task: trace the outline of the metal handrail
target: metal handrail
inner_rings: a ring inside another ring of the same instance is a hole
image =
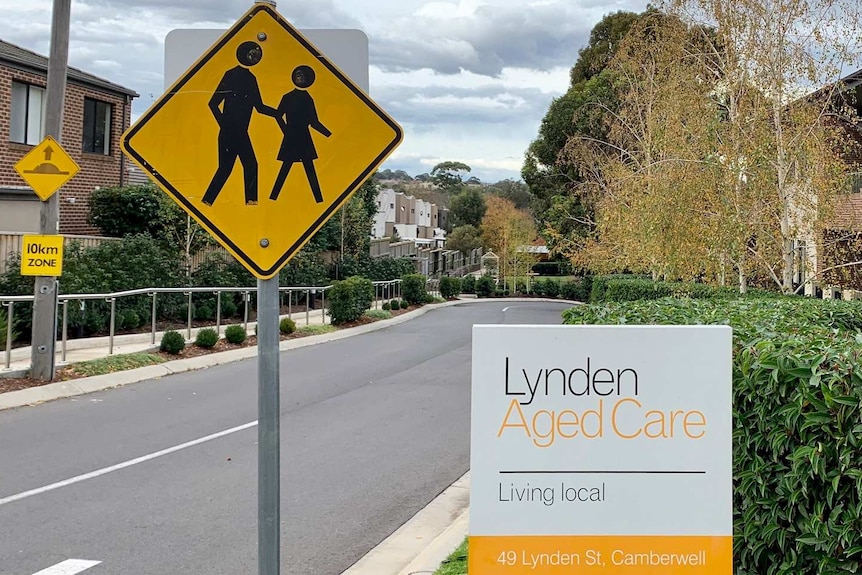
[[[116,302],[119,298],[146,295],[152,299],[151,326],[151,344],[155,346],[156,338],[157,308],[157,294],[182,294],[188,296],[187,340],[191,339],[193,312],[192,295],[196,293],[207,293],[216,295],[216,330],[221,335],[221,297],[223,293],[241,293],[244,305],[243,316],[244,328],[248,330],[250,297],[252,293],[257,293],[257,287],[189,287],[172,288],[147,288],[100,294],[58,294],[58,305],[62,305],[61,361],[66,361],[68,334],[68,302],[73,301],[88,301],[103,300],[111,305],[109,329],[109,355],[113,354],[116,323]],[[324,325],[326,321],[326,293],[333,285],[324,286],[287,286],[278,288],[280,293],[288,292],[288,314],[292,313],[293,293],[306,293],[306,324],[310,323],[310,296],[321,293],[321,308]],[[7,307],[7,331],[5,355],[5,368],[9,369],[11,365],[12,337],[12,328],[14,321],[14,304],[32,302],[36,299],[34,295],[18,296],[0,296],[0,305]],[[375,310],[378,305],[378,294],[394,292],[400,294],[401,279],[385,281],[374,281],[375,297]]]

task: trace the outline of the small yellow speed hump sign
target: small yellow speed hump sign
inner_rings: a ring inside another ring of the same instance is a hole
[[[21,274],[29,276],[62,276],[64,238],[60,235],[24,235],[21,259]]]
[[[269,5],[257,3],[189,68],[124,135],[121,142],[124,152],[170,196],[258,278],[271,279],[345,203],[402,141],[402,129],[375,102]]]

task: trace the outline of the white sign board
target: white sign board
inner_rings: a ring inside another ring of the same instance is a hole
[[[369,85],[369,44],[367,35],[360,30],[348,29],[299,29],[300,33],[322,52],[325,57],[342,71],[367,94],[370,94]],[[165,91],[197,61],[200,56],[205,52],[224,34],[225,30],[211,29],[175,29],[168,33],[165,40],[164,84]]]
[[[473,326],[469,575],[569,574],[587,572],[611,575],[732,574],[732,330],[726,326],[495,326]]]

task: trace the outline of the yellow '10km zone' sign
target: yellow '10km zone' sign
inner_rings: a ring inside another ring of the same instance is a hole
[[[64,238],[60,235],[26,235],[23,239],[21,266],[21,274],[29,276],[62,276],[62,271]]]

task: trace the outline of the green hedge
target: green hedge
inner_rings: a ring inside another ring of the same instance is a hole
[[[474,275],[465,275],[461,280],[461,292],[467,294],[475,294],[476,290],[476,279]]]
[[[426,286],[427,278],[421,274],[409,274],[402,277],[402,298],[406,301],[413,305],[420,305],[425,303],[425,297],[427,293]]]
[[[495,293],[495,286],[493,278],[488,275],[482,275],[476,282],[475,287],[475,291],[478,297],[489,297]]]
[[[351,277],[334,283],[332,288],[327,291],[327,300],[329,304],[329,312],[334,325],[342,324],[358,320],[371,306],[374,296],[374,289],[372,281],[358,276]]]
[[[445,276],[440,278],[440,284],[439,286],[440,294],[443,298],[448,299],[457,296],[461,293],[461,279],[456,277],[451,277]]]
[[[829,301],[790,297],[776,298],[755,297],[718,300],[664,299],[582,306],[564,312],[565,324],[730,324],[734,330],[733,378],[734,424],[734,554],[737,575],[812,574],[855,572],[862,566],[862,362],[862,306],[859,302]]]

